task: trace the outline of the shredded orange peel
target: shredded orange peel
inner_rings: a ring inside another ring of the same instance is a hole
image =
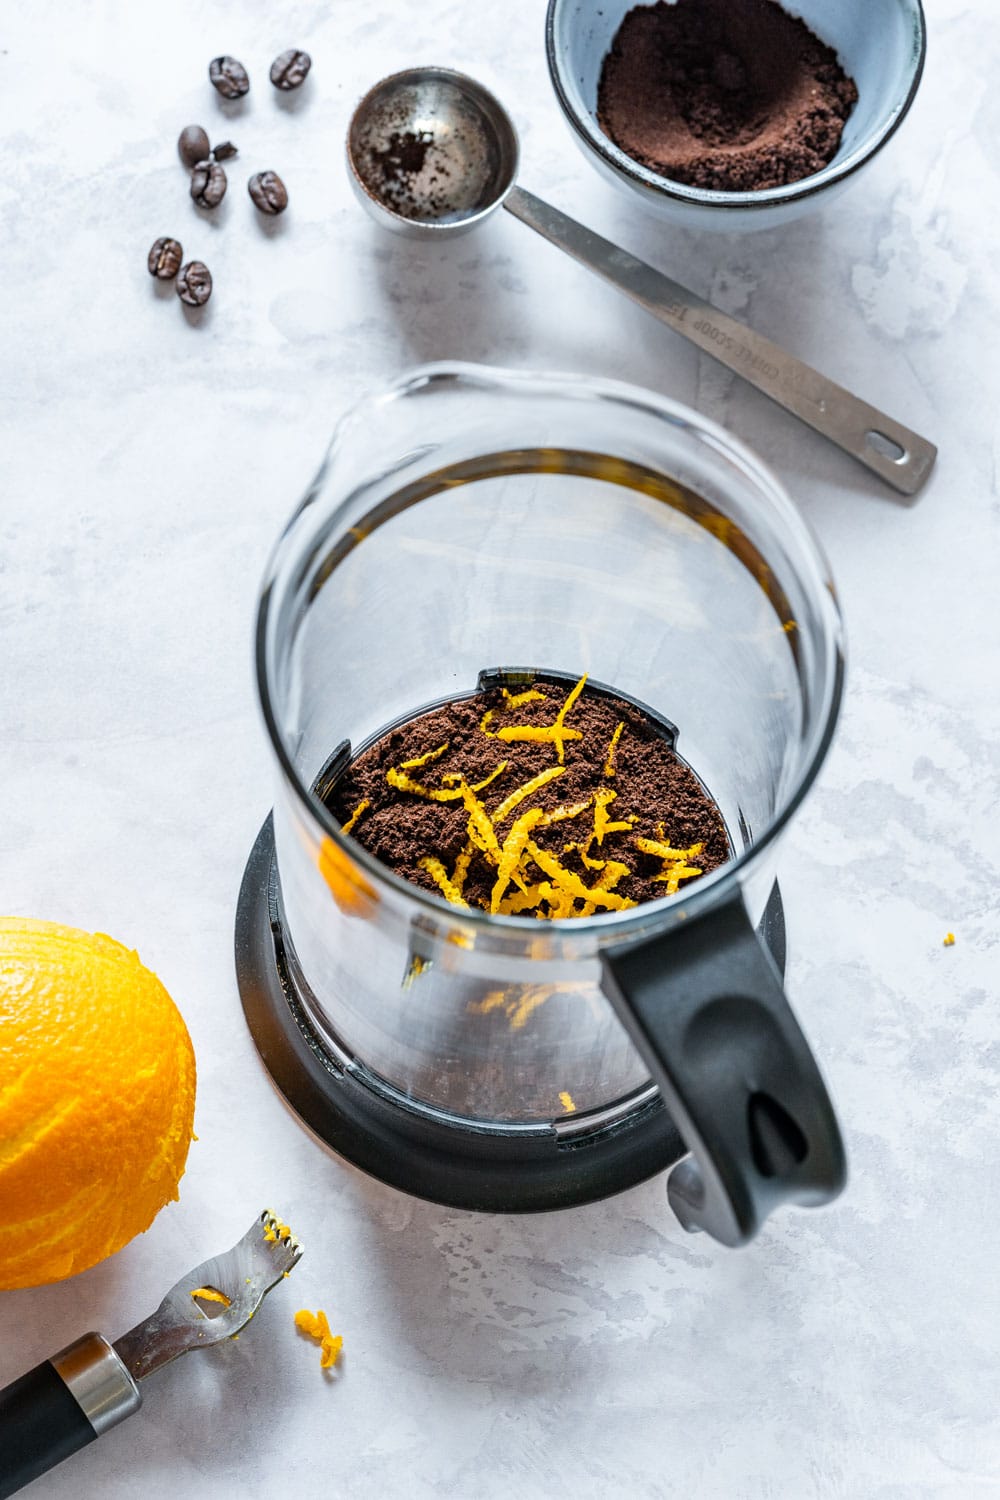
[[[660,838],[654,840],[640,836],[635,839],[635,845],[640,851],[658,858],[662,861],[661,871],[654,877],[654,881],[666,883],[668,895],[677,893],[681,880],[693,878],[703,873],[703,868],[687,863],[703,852],[704,844],[698,843],[684,849],[675,849],[665,840],[663,826],[660,822],[657,830]]]
[[[343,1337],[332,1335],[326,1313],[321,1309],[314,1313],[302,1308],[293,1315],[297,1330],[321,1344],[321,1368],[326,1369],[332,1368],[337,1362],[343,1347]]]
[[[269,1243],[276,1243],[280,1240],[286,1239],[290,1237],[292,1232],[289,1226],[279,1221],[273,1226],[269,1223],[265,1224],[263,1233],[265,1241]]]
[[[502,688],[501,692],[506,704],[507,708],[512,710],[532,701],[546,701],[546,695],[537,689],[528,689],[517,694],[511,694],[507,688]]]
[[[520,863],[532,832],[547,816],[542,808],[536,807],[529,810],[516,819],[504,842],[499,862],[497,879],[492,889],[490,911],[494,913],[499,912],[501,901],[517,867]]]
[[[415,769],[436,761],[448,750],[450,742],[446,741],[438,747],[420,756],[401,762],[401,768],[405,770]]]
[[[610,803],[617,799],[617,792],[607,788],[600,788],[595,795],[594,804],[594,835],[599,845],[603,844],[603,840],[606,834],[621,831],[630,833],[636,821],[634,817],[624,820],[614,821],[608,818],[607,809]]]
[[[508,742],[529,741],[554,745],[558,761],[514,789],[490,812],[479,796],[510,764],[502,760],[489,776],[471,786],[461,772],[444,773],[439,787],[428,786],[407,774],[437,761],[449,749],[449,742],[386,771],[387,782],[397,789],[437,802],[463,802],[467,816],[467,838],[450,875],[442,859],[427,855],[418,862],[450,904],[469,909],[464,890],[472,859],[477,851],[496,869],[488,910],[499,915],[528,914],[544,920],[590,915],[599,910],[628,910],[638,903],[614,889],[634,870],[623,861],[592,856],[593,845],[602,846],[607,834],[633,833],[638,819],[635,815],[614,819],[608,810],[619,794],[607,785],[580,803],[559,805],[549,811],[535,805],[517,814],[523,803],[565,772],[564,753],[566,741],[582,739],[582,732],[567,726],[566,721],[589,679],[585,673],[570,690],[551,725],[507,724],[494,731],[490,727],[499,712],[508,712],[532,701],[545,701],[546,695],[533,687],[517,693],[502,688],[503,708],[486,711],[478,726],[485,735]],[[677,892],[680,882],[704,873],[701,868],[689,862],[704,850],[701,844],[677,850],[666,840],[662,823],[657,827],[658,838],[635,837],[636,848],[661,860],[662,870],[653,878],[666,884],[668,895]],[[593,826],[587,837],[563,845],[563,854],[577,852],[585,869],[598,876],[590,885],[531,837],[537,830],[579,817],[593,808]],[[602,767],[605,779],[616,776],[616,757],[626,721],[620,721],[612,734]],[[367,805],[360,804],[345,827],[348,832]],[[505,835],[498,832],[513,817]]]
[[[370,799],[364,798],[358,804],[352,812],[347,822],[342,826],[341,833],[346,836],[351,833],[361,817],[371,806]]]
[[[616,775],[615,755],[620,738],[624,728],[624,721],[620,721],[617,725],[610,742],[603,769],[604,777],[610,779]]]
[[[462,895],[461,890],[449,877],[443,863],[435,857],[428,856],[420,859],[419,868],[426,871],[436,883],[447,900],[453,904],[468,909],[468,904]]]
[[[190,1292],[190,1297],[220,1304],[224,1307],[230,1307],[231,1299],[225,1294],[212,1287],[200,1287]]]
[[[446,785],[440,788],[430,788],[408,776],[402,767],[397,768],[393,767],[386,772],[386,780],[398,790],[406,791],[433,801],[446,802],[460,800],[463,795],[464,777],[459,773],[448,773],[441,778]],[[503,761],[483,780],[470,789],[476,792],[483,790],[507,769],[508,761]]]
[[[492,814],[491,821],[496,828],[527,798],[556,778],[565,774],[565,767],[553,766],[541,772],[511,792]]]

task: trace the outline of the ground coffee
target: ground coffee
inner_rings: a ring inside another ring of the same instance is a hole
[[[503,850],[517,821],[536,809],[574,814],[533,825],[528,836],[550,866],[553,860],[589,890],[602,885],[614,894],[615,904],[596,906],[601,911],[661,897],[725,863],[732,853],[720,811],[691,770],[675,754],[651,718],[622,701],[584,688],[565,714],[566,731],[562,768],[503,815],[502,806],[516,789],[560,765],[555,740],[516,737],[520,730],[549,732],[572,693],[564,685],[540,680],[527,698],[498,688],[456,701],[391,730],[355,760],[337,782],[330,799],[331,810],[361,844],[397,874],[436,894],[448,894],[441,877],[457,888],[465,904],[490,910],[499,873],[498,859],[470,841],[470,805],[455,788],[490,783],[474,794],[494,826],[497,849]],[[521,885],[512,877],[500,909],[529,916],[590,915],[583,897],[573,899],[551,869],[540,868],[528,853],[519,866]],[[528,902],[525,895],[547,882],[555,900]],[[687,859],[672,861],[646,844],[687,852]],[[451,796],[451,800],[433,800],[434,791]]]
[[[660,0],[627,11],[603,65],[598,92],[598,120],[602,129],[624,152],[659,174],[690,185],[724,191],[762,190],[798,181],[820,170],[837,153],[844,124],[858,98],[857,88],[842,68],[834,51],[772,0]]]

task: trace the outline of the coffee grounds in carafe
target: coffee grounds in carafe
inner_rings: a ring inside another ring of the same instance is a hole
[[[587,687],[584,678],[571,689],[540,676],[532,687],[517,692],[498,687],[453,701],[393,728],[360,754],[339,777],[327,802],[348,833],[398,875],[461,906],[535,918],[578,917],[631,907],[685,889],[732,857],[721,812],[696,775],[672,749],[660,724],[632,704]]]

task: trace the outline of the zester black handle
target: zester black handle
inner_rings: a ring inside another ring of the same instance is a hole
[[[746,1243],[756,1234],[767,1215],[783,1202],[818,1205],[838,1195],[846,1180],[846,1161],[838,1124],[820,1072],[786,999],[779,974],[758,939],[738,890],[702,915],[695,916],[650,939],[603,953],[604,989],[644,1059],[691,1154],[674,1168],[668,1183],[669,1203],[686,1229],[702,1229],[729,1247]]]
[[[134,1381],[108,1342],[97,1334],[88,1334],[51,1359],[44,1361],[0,1391],[0,1500],[4,1500],[84,1447],[139,1406],[141,1398]]]

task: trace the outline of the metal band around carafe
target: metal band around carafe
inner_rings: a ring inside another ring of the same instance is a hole
[[[98,1436],[128,1417],[141,1405],[142,1397],[136,1381],[109,1342],[99,1333],[88,1333],[52,1358],[50,1362],[68,1388]]]

